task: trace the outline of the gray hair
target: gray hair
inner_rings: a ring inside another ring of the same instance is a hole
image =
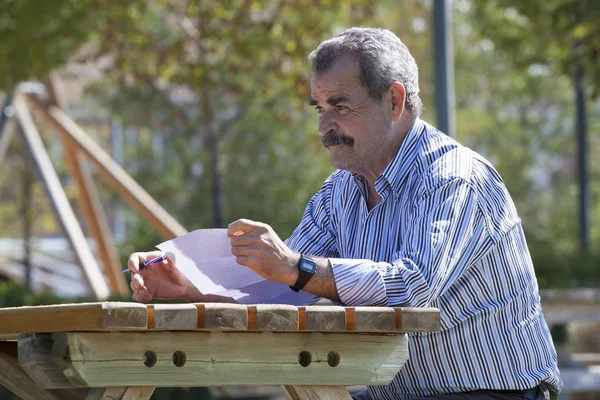
[[[393,82],[398,81],[404,86],[406,94],[405,107],[416,117],[420,116],[422,109],[422,103],[419,96],[418,73],[418,68],[415,60],[408,49],[394,33],[386,29],[354,27],[347,30],[321,43],[316,50],[312,51],[308,57],[315,75],[326,72],[340,56],[350,55],[358,60],[360,68],[360,80],[367,88],[371,97],[380,101]]]

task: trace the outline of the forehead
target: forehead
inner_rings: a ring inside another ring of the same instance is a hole
[[[344,92],[353,92],[360,91],[365,89],[360,80],[360,67],[358,62],[355,58],[348,56],[342,56],[334,62],[330,68],[324,72],[314,75],[311,81],[311,96],[316,99],[323,96],[328,96],[333,93]]]

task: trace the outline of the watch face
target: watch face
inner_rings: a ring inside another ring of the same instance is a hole
[[[316,272],[316,263],[311,259],[307,257],[303,257],[302,260],[300,267],[303,271],[313,274]]]

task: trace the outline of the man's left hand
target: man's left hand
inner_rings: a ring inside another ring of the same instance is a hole
[[[297,266],[300,260],[300,254],[293,251],[284,243],[269,225],[245,219],[240,219],[230,224],[228,228],[228,235],[231,241],[232,253],[235,257],[238,264],[248,267],[258,274],[267,279],[290,285],[294,284],[298,276]]]

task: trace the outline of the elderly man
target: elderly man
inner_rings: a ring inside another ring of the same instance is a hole
[[[436,307],[441,311],[442,331],[433,333],[413,333],[410,338],[410,359],[390,385],[375,387],[354,396],[363,399],[545,399],[562,388],[555,349],[542,313],[533,266],[517,212],[501,178],[488,161],[419,119],[422,106],[419,93],[417,64],[404,44],[390,31],[380,29],[352,28],[320,44],[309,56],[313,71],[311,104],[319,114],[318,131],[336,169],[310,201],[300,224],[289,239],[283,242],[267,224],[246,220],[233,221],[228,230],[236,261],[264,277],[345,305]],[[135,301],[180,297],[192,301],[208,301],[168,261],[135,273],[131,284]],[[128,266],[135,272],[138,264],[156,253],[138,253],[131,255]]]

